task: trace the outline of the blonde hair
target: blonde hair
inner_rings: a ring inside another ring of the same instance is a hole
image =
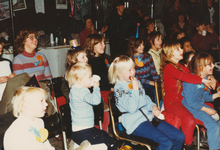
[[[168,64],[170,64],[174,66],[175,68],[180,70],[181,72],[182,70],[182,69],[176,66],[178,65],[171,59],[174,55],[173,54],[174,50],[178,48],[181,48],[181,46],[179,42],[175,40],[169,40],[171,41],[167,41],[163,46],[161,54],[161,61],[160,70],[161,84],[163,93],[164,95],[164,82],[163,73],[164,67]],[[179,80],[177,80],[178,91],[180,91],[181,85],[181,81]]]
[[[66,69],[67,69],[77,62],[78,62],[78,59],[77,58],[80,53],[87,53],[85,52],[87,51],[82,48],[78,50],[68,50],[66,58]]]
[[[70,88],[72,88],[70,87],[78,81],[76,80],[81,80],[85,75],[85,73],[86,75],[88,71],[91,71],[91,66],[89,64],[82,62],[77,62],[77,63],[73,65],[67,69],[65,78],[68,82]]]
[[[25,105],[29,103],[30,101],[31,103],[31,99],[28,99],[28,97],[34,93],[39,92],[41,92],[45,94],[45,99],[46,97],[46,91],[44,89],[36,87],[21,86],[15,93],[12,99],[13,111],[13,113],[15,117],[19,117],[22,112],[24,112]]]
[[[119,80],[120,82],[120,76],[123,71],[128,68],[131,68],[135,66],[134,62],[130,57],[123,55],[119,57],[116,57],[112,63],[111,64],[109,68],[108,75],[109,82],[112,84],[116,84]]]

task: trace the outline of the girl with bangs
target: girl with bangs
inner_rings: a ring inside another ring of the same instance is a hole
[[[210,94],[210,89],[206,87],[203,83],[201,84],[197,84],[185,83],[184,81],[183,86],[183,93],[182,91],[183,100],[182,102],[185,107],[192,113],[194,117],[202,121],[204,124],[207,130],[208,140],[209,149],[212,150],[216,149],[220,149],[220,125],[219,116],[216,111],[212,107],[208,106],[205,102],[213,102],[216,98],[220,97],[220,90],[216,93],[212,94]],[[192,59],[190,67],[190,71],[194,74],[199,76],[204,79],[207,79],[209,75],[213,74],[214,65],[212,56],[207,53],[201,53],[197,55]]]
[[[108,77],[108,69],[110,65],[111,61],[110,56],[104,54],[105,50],[105,39],[103,35],[95,34],[90,34],[86,39],[84,47],[85,51],[86,49],[88,59],[88,63],[92,68],[92,73],[96,75],[99,75],[101,79],[100,82],[100,86],[101,96],[104,100],[104,110],[107,110],[104,112],[103,129],[103,130],[107,131],[107,128],[110,122],[108,108],[108,94],[112,92],[110,91],[113,91],[112,85],[109,84]]]
[[[202,78],[197,75],[194,75],[189,73],[189,69],[183,66],[178,62],[182,59],[183,59],[183,50],[181,49],[181,45],[176,41],[168,41],[168,42],[164,44],[161,54],[161,74],[162,86],[164,94],[165,94],[164,99],[164,106],[166,111],[170,113],[172,113],[180,118],[181,122],[181,128],[183,132],[185,135],[185,149],[193,149],[193,134],[196,124],[196,122],[192,114],[183,106],[182,101],[183,98],[181,94],[183,89],[182,88],[182,82],[185,82],[195,84],[199,84],[203,83],[210,87],[210,86],[214,87],[209,80],[205,79]]]

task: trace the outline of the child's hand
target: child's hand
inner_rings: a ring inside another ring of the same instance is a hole
[[[214,84],[210,81],[212,80],[202,79],[202,83],[204,83],[208,88],[212,89],[213,85]]]
[[[99,81],[97,82],[94,81],[93,86],[93,87],[98,86],[99,88],[100,84]]]
[[[213,115],[217,112],[215,110],[210,108],[204,107],[203,106],[201,110],[205,112],[210,115]]]
[[[155,86],[155,82],[154,81],[150,81],[149,84],[153,86]]]
[[[220,91],[216,92],[218,93],[213,94],[212,98],[215,99],[220,97]]]
[[[8,76],[2,76],[4,77],[0,77],[0,84],[3,83],[7,82],[9,78]]]
[[[208,80],[211,80],[211,86],[214,91],[216,87],[216,84],[217,80],[215,79],[213,75],[209,75],[211,76],[208,76]]]
[[[134,90],[138,90],[139,88],[139,83],[137,79],[135,78],[137,77],[134,77],[130,76],[130,81],[131,79],[132,85]]]
[[[161,112],[157,106],[155,105],[153,105],[152,110],[153,110],[153,114],[157,117],[161,114]]]
[[[12,73],[7,77],[12,78],[16,76],[16,73]]]

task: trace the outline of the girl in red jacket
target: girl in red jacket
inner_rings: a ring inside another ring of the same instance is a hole
[[[190,83],[199,84],[202,82],[210,87],[211,83],[211,81],[204,79],[203,79],[197,75],[195,75],[189,74],[189,69],[185,67],[178,63],[182,58],[183,60],[183,50],[181,49],[181,45],[176,41],[168,41],[168,42],[164,44],[163,49],[161,55],[161,75],[162,85],[164,92],[165,95],[164,100],[164,106],[166,111],[170,113],[172,113],[180,118],[181,122],[181,128],[183,132],[185,135],[185,141],[186,149],[188,149],[193,146],[192,145],[193,139],[193,134],[195,127],[196,123],[194,118],[192,114],[183,106],[182,101],[183,98],[181,94],[182,90],[182,82],[186,82]]]

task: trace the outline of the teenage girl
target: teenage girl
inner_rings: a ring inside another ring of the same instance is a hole
[[[151,123],[154,116],[158,117],[161,113],[156,104],[152,102],[149,96],[145,95],[145,92],[140,82],[135,76],[135,65],[132,59],[126,56],[122,56],[115,58],[115,59],[110,66],[109,71],[109,75],[108,73],[110,83],[115,84],[114,89],[114,94],[116,101],[116,105],[118,109],[122,112],[122,125],[125,127],[127,134],[131,134],[151,139],[160,144],[155,150],[181,150],[184,140],[184,136],[182,132],[171,125],[163,121],[157,126],[153,126]],[[150,122],[148,122],[144,115],[141,113],[140,108],[148,118]]]
[[[181,119],[181,128],[183,132],[185,135],[185,140],[186,148],[191,147],[191,145],[193,141],[193,134],[196,123],[194,118],[192,114],[183,106],[182,101],[183,98],[181,94],[182,92],[182,82],[187,82],[195,84],[201,84],[201,81],[202,82],[209,86],[211,81],[204,79],[196,75],[189,74],[189,69],[179,64],[179,60],[183,59],[183,51],[180,46],[180,44],[176,41],[168,41],[168,42],[164,44],[161,54],[161,72],[162,86],[165,94],[164,101],[165,110],[168,112],[172,113],[177,116]]]
[[[202,121],[204,124],[207,130],[209,149],[212,150],[216,149],[220,149],[220,121],[217,122],[214,118],[217,118],[215,116],[219,117],[214,109],[206,104],[205,102],[211,102],[215,99],[219,97],[220,97],[220,92],[214,94],[210,94],[210,89],[207,88],[203,83],[201,84],[193,84],[183,82],[183,90],[182,94],[183,96],[183,100],[182,102],[185,107],[192,113],[194,117]],[[194,74],[199,76],[204,79],[207,79],[208,76],[213,74],[214,65],[212,56],[207,53],[201,53],[197,55],[192,59],[190,67],[190,71]],[[214,116],[212,117],[213,114]]]
[[[155,95],[154,85],[155,81],[159,79],[159,75],[157,74],[153,60],[150,54],[146,53],[144,53],[144,43],[142,39],[141,38],[137,38],[133,37],[129,39],[128,44],[128,55],[134,60],[135,64],[136,75],[135,76],[141,83],[144,86],[146,94],[154,99]]]

